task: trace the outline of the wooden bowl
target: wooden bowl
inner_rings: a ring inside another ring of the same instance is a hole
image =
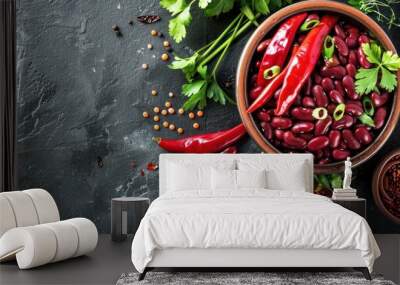
[[[273,153],[281,152],[265,139],[265,138],[258,128],[251,114],[245,112],[249,105],[247,93],[248,81],[248,72],[257,46],[271,30],[285,19],[297,13],[308,11],[328,11],[343,15],[353,19],[361,24],[368,30],[372,32],[384,49],[396,52],[394,45],[382,28],[376,22],[360,11],[348,5],[337,2],[313,0],[311,1],[305,1],[294,4],[282,9],[270,16],[258,27],[249,40],[243,50],[238,66],[236,77],[236,95],[239,113],[248,133],[264,152]],[[400,108],[400,90],[398,87],[393,95],[392,107],[388,118],[384,127],[380,133],[370,145],[362,151],[351,158],[353,166],[357,166],[369,159],[383,146],[393,131],[399,118]],[[330,173],[339,172],[344,170],[344,161],[321,165],[315,164],[315,173]],[[400,78],[400,73],[399,71],[396,78]]]
[[[400,224],[400,215],[397,215],[388,210],[387,204],[384,200],[384,196],[387,195],[388,190],[385,181],[387,178],[389,170],[393,167],[400,169],[400,149],[397,149],[386,156],[380,163],[374,173],[372,187],[372,189],[374,200],[380,211],[388,218],[394,222]],[[393,190],[400,193],[400,189],[395,189]]]

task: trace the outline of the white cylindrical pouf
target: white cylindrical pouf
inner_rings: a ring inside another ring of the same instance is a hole
[[[83,218],[75,218],[63,221],[70,223],[77,230],[78,236],[79,241],[78,248],[74,256],[75,257],[85,254],[92,251],[96,248],[98,240],[98,234],[97,229],[93,222],[87,219]]]
[[[4,192],[0,194],[9,201],[14,213],[17,227],[22,227],[35,225],[39,223],[38,216],[34,205],[32,200],[29,195],[21,191],[13,191],[9,192]]]
[[[32,189],[21,191],[30,196],[35,206],[39,221],[39,225],[40,224],[55,222],[60,220],[59,212],[56,204],[53,198],[46,190],[37,188],[39,189]]]
[[[73,257],[77,251],[78,247],[79,240],[78,235],[74,227],[70,223],[64,221],[44,224],[40,226],[46,227],[52,230],[56,237],[57,246],[56,253],[54,257],[50,262],[56,262]]]
[[[10,229],[14,228],[17,226],[13,210],[10,203],[7,198],[3,197],[0,192],[0,237],[6,232]]]

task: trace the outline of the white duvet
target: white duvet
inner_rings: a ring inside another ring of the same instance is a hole
[[[337,249],[359,249],[367,266],[371,272],[374,261],[381,254],[367,222],[360,216],[334,203],[325,197],[309,193],[297,191],[274,191],[263,189],[251,189],[231,192],[220,192],[217,197],[215,194],[193,191],[172,192],[165,194],[154,200],[141,223],[132,243],[132,261],[136,269],[141,273],[151,260],[155,249],[176,248],[244,248]]]

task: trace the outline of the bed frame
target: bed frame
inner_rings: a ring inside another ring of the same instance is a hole
[[[340,250],[318,249],[247,249],[229,248],[221,249],[171,248],[169,249],[156,250],[152,260],[145,269],[139,276],[139,280],[143,280],[147,272],[156,268],[212,268],[230,268],[238,271],[242,271],[266,268],[351,268],[362,272],[367,281],[372,279],[359,250]],[[297,161],[304,161],[308,179],[307,191],[313,192],[313,156],[310,154],[203,154],[199,155],[195,154],[161,154],[159,164],[159,189],[160,195],[166,192],[165,188],[167,176],[168,163],[175,160],[189,160],[193,162],[212,164],[212,162],[222,159],[255,158],[260,158],[273,161],[278,160]]]

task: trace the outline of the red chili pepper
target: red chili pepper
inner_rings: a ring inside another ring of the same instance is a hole
[[[281,69],[285,62],[289,51],[291,47],[297,31],[299,27],[307,17],[307,13],[301,13],[291,17],[284,22],[283,22],[274,35],[263,56],[257,78],[257,85],[262,86],[266,86],[269,81],[264,78],[264,71],[274,66],[279,66]]]
[[[328,15],[322,17],[320,24],[309,32],[304,40],[301,44],[297,52],[288,65],[288,70],[283,83],[282,90],[279,96],[275,113],[278,116],[284,115],[295,101],[302,87],[311,74],[320,56],[324,40],[333,26],[337,23],[337,16]]]
[[[251,113],[260,108],[270,99],[273,97],[274,93],[281,85],[287,73],[288,68],[286,66],[279,75],[272,79],[272,81],[264,88],[260,94],[250,106],[247,110],[248,113]],[[291,60],[296,53],[298,49],[298,47],[296,44],[293,48],[291,58]]]
[[[224,150],[220,153],[233,154],[237,153],[237,147],[235,146],[230,146],[228,147]]]
[[[211,133],[199,135],[191,136],[186,138],[174,140],[172,139],[166,139],[158,137],[152,139],[162,148],[169,152],[180,153],[213,153],[220,152],[237,141],[245,134],[246,134],[246,130],[243,124],[240,124],[230,129]]]

